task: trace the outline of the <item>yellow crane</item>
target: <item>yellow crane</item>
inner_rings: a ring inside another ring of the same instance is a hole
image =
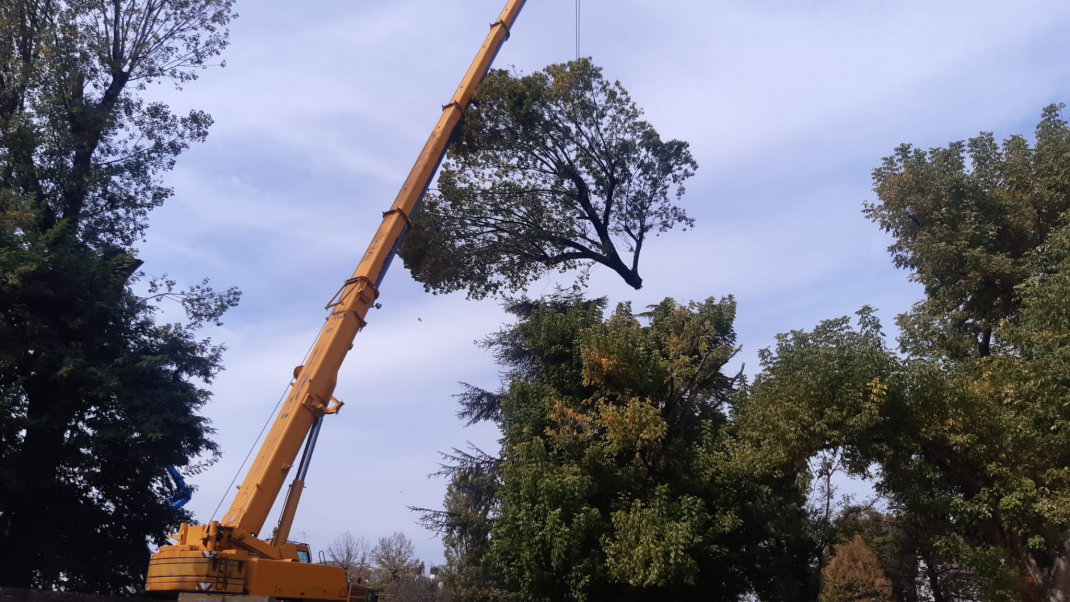
[[[366,586],[349,582],[342,568],[310,562],[308,546],[287,541],[324,415],[337,413],[343,404],[333,397],[338,371],[358,332],[366,325],[365,316],[379,294],[379,287],[406,232],[411,227],[410,221],[446,151],[450,135],[460,121],[475,87],[485,76],[526,0],[509,0],[443,112],[392,206],[383,215],[383,220],[357,269],[326,306],[331,311],[304,365],[295,367],[291,389],[228,511],[221,520],[204,525],[180,525],[174,545],[164,546],[151,556],[145,590],[160,594],[194,594],[231,597],[249,596],[346,602],[369,599]],[[269,513],[304,443],[304,448],[274,533],[265,539],[263,529]]]

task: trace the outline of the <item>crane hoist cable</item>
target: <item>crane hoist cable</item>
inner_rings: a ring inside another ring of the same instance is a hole
[[[211,517],[209,522],[214,520],[223,502],[227,499],[228,495],[234,488],[234,484],[248,461],[264,433],[274,417],[279,407],[293,383],[291,380],[284,388],[272,411],[268,414],[267,418],[261,430],[252,444],[241,465],[236,471],[232,480],[225,490]],[[319,332],[302,359],[302,364],[306,361],[319,335]]]
[[[576,60],[580,60],[581,36],[581,0],[575,0],[575,42]]]

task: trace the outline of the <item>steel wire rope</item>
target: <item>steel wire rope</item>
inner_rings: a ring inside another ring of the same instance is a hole
[[[280,396],[273,409],[269,415],[257,437],[252,444],[240,467],[239,467],[227,488],[224,492],[211,517],[210,522],[214,519],[237,479],[260,440],[282,401],[286,396],[294,381],[290,381],[284,388]],[[301,362],[302,366],[304,364],[319,337],[326,325],[326,321],[307,350]]]
[[[581,34],[581,0],[575,0],[575,30],[576,60],[580,60]]]

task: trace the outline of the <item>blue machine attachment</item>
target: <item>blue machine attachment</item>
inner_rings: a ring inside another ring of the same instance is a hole
[[[180,509],[190,501],[192,496],[193,491],[192,487],[188,485],[176,468],[172,466],[165,467],[176,485],[176,491],[169,500],[173,509]]]

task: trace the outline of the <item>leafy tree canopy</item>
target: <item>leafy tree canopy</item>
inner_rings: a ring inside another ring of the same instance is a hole
[[[432,292],[467,290],[470,297],[521,290],[533,279],[552,269],[563,271],[596,264],[610,268],[637,290],[643,284],[639,272],[639,254],[648,239],[677,225],[692,226],[694,221],[676,203],[684,194],[683,182],[698,169],[685,141],[663,141],[619,82],[609,82],[589,60],[582,59],[524,76],[502,70],[491,71],[477,89],[438,178],[438,189],[429,194],[400,250],[408,270]]]
[[[991,132],[927,152],[903,144],[873,172],[874,189],[880,202],[865,205],[865,214],[896,238],[889,248],[896,266],[911,270],[911,278],[925,285],[926,299],[898,320],[906,336],[903,342],[912,353],[938,353],[954,359],[970,354],[989,355],[993,331],[1003,319],[1012,318],[1017,308],[1016,287],[1032,274],[1031,255],[1041,249],[1053,232],[1066,224],[1066,213],[1070,208],[1070,130],[1060,115],[1061,105],[1046,106],[1035,132],[1036,142],[1032,147],[1023,136],[1012,136],[999,145]]]
[[[877,467],[877,488],[902,512],[905,522],[925,530],[920,550],[976,577],[976,593],[984,599],[1061,599],[1070,594],[1070,433],[1064,426],[1070,421],[1070,225],[1069,218],[1070,128],[1058,116],[1058,107],[1046,108],[1032,149],[1020,137],[1007,140],[1001,150],[989,144],[987,134],[971,142],[971,171],[954,149],[910,154],[902,150],[874,174],[875,187],[883,203],[866,209],[896,236],[892,256],[926,285],[926,298],[900,320],[905,357],[889,349],[872,309],[860,310],[857,329],[845,318],[823,322],[811,331],[796,331],[778,337],[775,349],[761,354],[762,369],[740,405],[739,420],[748,446],[772,464],[797,465],[821,450],[842,449],[853,473],[862,475]]]
[[[463,599],[507,598],[510,592],[522,599],[641,600],[734,599],[746,592],[789,598],[808,588],[810,564],[791,560],[807,557],[810,545],[796,479],[753,470],[733,457],[734,437],[728,417],[734,382],[722,369],[736,351],[734,330],[735,302],[730,298],[682,305],[666,300],[641,317],[622,303],[607,321],[603,317],[604,302],[562,298],[544,303],[512,303],[519,322],[487,340],[507,371],[508,387],[498,394],[469,389],[462,397],[465,416],[491,416],[503,431],[501,458],[466,455],[455,468],[444,512],[431,515],[458,546],[450,552],[450,576],[468,576],[469,583],[480,584],[477,567],[492,567],[482,574],[483,589],[458,588]],[[472,518],[469,509],[484,509]]]
[[[877,557],[860,535],[856,535],[850,540],[834,547],[835,554],[825,569],[823,576],[820,602],[892,602],[892,590],[891,583],[880,568]]]
[[[391,536],[381,537],[370,553],[373,566],[371,578],[372,582],[381,595],[385,602],[406,601],[415,598],[406,595],[406,586],[422,577],[424,572],[424,564],[415,556],[415,544],[402,533],[394,532]]]

